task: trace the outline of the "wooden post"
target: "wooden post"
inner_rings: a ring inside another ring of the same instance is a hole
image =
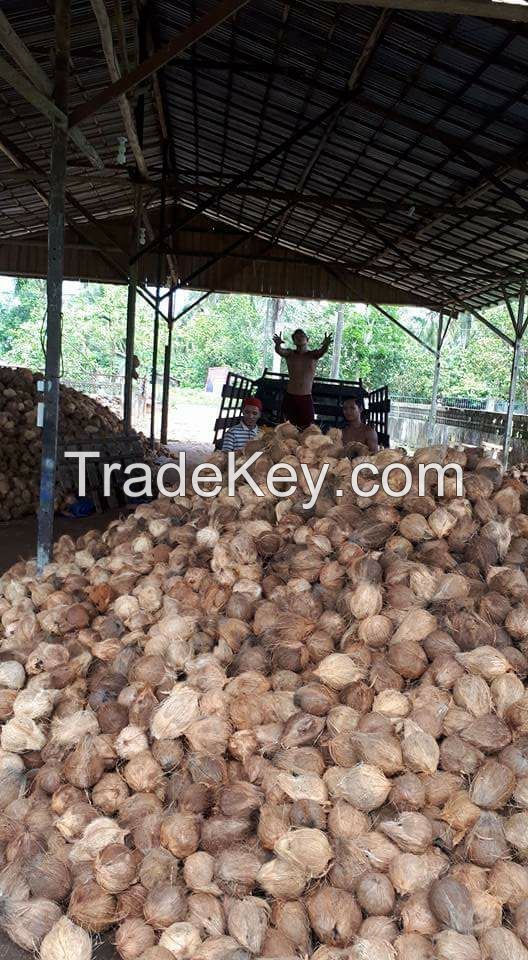
[[[52,558],[53,544],[55,487],[60,391],[61,333],[62,313],[62,290],[64,266],[65,178],[66,170],[68,133],[65,127],[54,124],[51,158],[48,225],[47,323],[46,353],[40,496],[38,516],[37,567],[39,575]],[[68,87],[70,52],[70,0],[55,0],[55,75],[54,102],[59,109],[66,112],[68,105]]]
[[[336,319],[335,334],[333,348],[331,370],[330,378],[339,379],[340,369],[340,363],[342,347],[342,341],[344,321],[344,309],[343,304],[339,304],[338,307]]]
[[[160,215],[158,229],[159,241],[157,271],[156,302],[153,335],[152,369],[151,390],[151,409],[150,442],[153,448],[155,440],[156,403],[157,381],[157,371],[159,336],[159,327],[162,274],[164,259],[164,249],[163,237],[165,225],[166,187],[168,156],[168,144],[166,141],[163,145],[163,162]]]
[[[173,309],[174,291],[171,287],[171,292],[169,300],[169,306],[168,335],[165,347],[163,383],[162,406],[162,412],[160,438],[161,444],[167,444],[168,440],[168,417],[170,394],[170,377],[172,353],[172,336],[174,320],[173,317]]]

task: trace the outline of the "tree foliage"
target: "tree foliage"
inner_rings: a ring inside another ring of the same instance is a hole
[[[172,372],[184,386],[203,388],[209,366],[223,366],[255,378],[272,359],[266,324],[267,299],[261,297],[214,294],[182,319],[174,329]],[[355,380],[361,377],[369,388],[388,384],[391,393],[430,398],[434,356],[372,307],[345,304],[340,377]],[[81,385],[96,373],[118,378],[124,371],[127,291],[125,287],[97,284],[79,284],[73,293],[64,297],[62,362],[64,377]],[[511,349],[480,323],[460,317],[452,321],[442,352],[440,392],[447,396],[507,398],[512,356]],[[21,279],[15,282],[13,293],[0,296],[0,362],[42,369],[45,328],[46,292],[44,281]],[[280,318],[286,343],[295,327],[304,327],[314,347],[335,327],[336,304],[325,302],[287,300]],[[153,310],[138,298],[135,349],[140,361],[140,374],[148,377],[151,366]],[[411,331],[434,347],[436,342],[436,316],[421,310],[391,308],[392,314]],[[511,326],[507,310],[501,305],[486,312],[495,325],[511,335]],[[517,400],[524,402],[528,372],[528,361],[522,354]],[[161,373],[166,332],[161,324],[158,366]],[[320,375],[330,375],[331,352],[320,362]],[[196,293],[188,294],[188,303],[196,298]]]

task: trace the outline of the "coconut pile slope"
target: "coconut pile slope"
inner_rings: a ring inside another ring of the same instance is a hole
[[[37,404],[42,397],[38,394],[36,384],[42,375],[23,368],[0,367],[0,521],[10,520],[35,512],[38,504],[40,477],[41,445],[42,430],[37,426]],[[60,390],[59,439],[60,447],[74,450],[87,448],[112,453],[112,440],[123,434],[123,423],[111,410],[94,399],[62,384]],[[152,459],[152,453],[142,435],[133,433],[132,437],[139,442],[146,460]],[[58,501],[71,490],[58,488]]]
[[[437,448],[418,451],[408,463],[414,477],[424,461],[457,461],[465,467],[465,495],[458,498],[452,478],[439,499],[433,473],[425,496],[412,489],[399,500],[380,492],[368,500],[350,492],[338,498],[354,465],[342,458],[338,437],[284,425],[268,437],[255,477],[277,461],[331,467],[324,490],[311,512],[301,489],[285,501],[242,485],[235,497],[159,499],[99,533],[59,540],[53,561],[38,581],[33,562],[16,564],[0,581],[1,652],[0,667],[0,926],[17,944],[47,960],[90,960],[92,937],[107,932],[122,960],[300,960],[528,960],[528,702],[524,682],[528,668],[528,518],[520,509],[525,490],[493,461],[467,461],[465,453]],[[399,455],[387,450],[370,459],[381,466]]]

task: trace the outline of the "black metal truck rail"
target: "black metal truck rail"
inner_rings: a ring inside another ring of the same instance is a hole
[[[364,388],[361,380],[349,381],[326,378],[315,378],[312,392],[315,411],[316,423],[323,431],[343,425],[342,406],[345,400],[353,397],[363,400],[365,419],[377,430],[380,447],[389,447],[388,421],[390,405],[387,385],[369,392]],[[260,421],[261,425],[274,426],[281,422],[282,401],[288,378],[286,374],[271,372],[266,369],[261,377],[255,380],[233,372],[229,373],[223,389],[219,415],[215,423],[214,444],[216,449],[220,449],[225,432],[240,419],[243,400],[249,396],[257,396],[263,403],[263,413]]]

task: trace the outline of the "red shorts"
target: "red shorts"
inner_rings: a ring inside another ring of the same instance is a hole
[[[294,395],[286,392],[283,397],[282,412],[282,417],[284,421],[289,421],[301,430],[305,429],[314,422],[314,408],[312,395]]]

